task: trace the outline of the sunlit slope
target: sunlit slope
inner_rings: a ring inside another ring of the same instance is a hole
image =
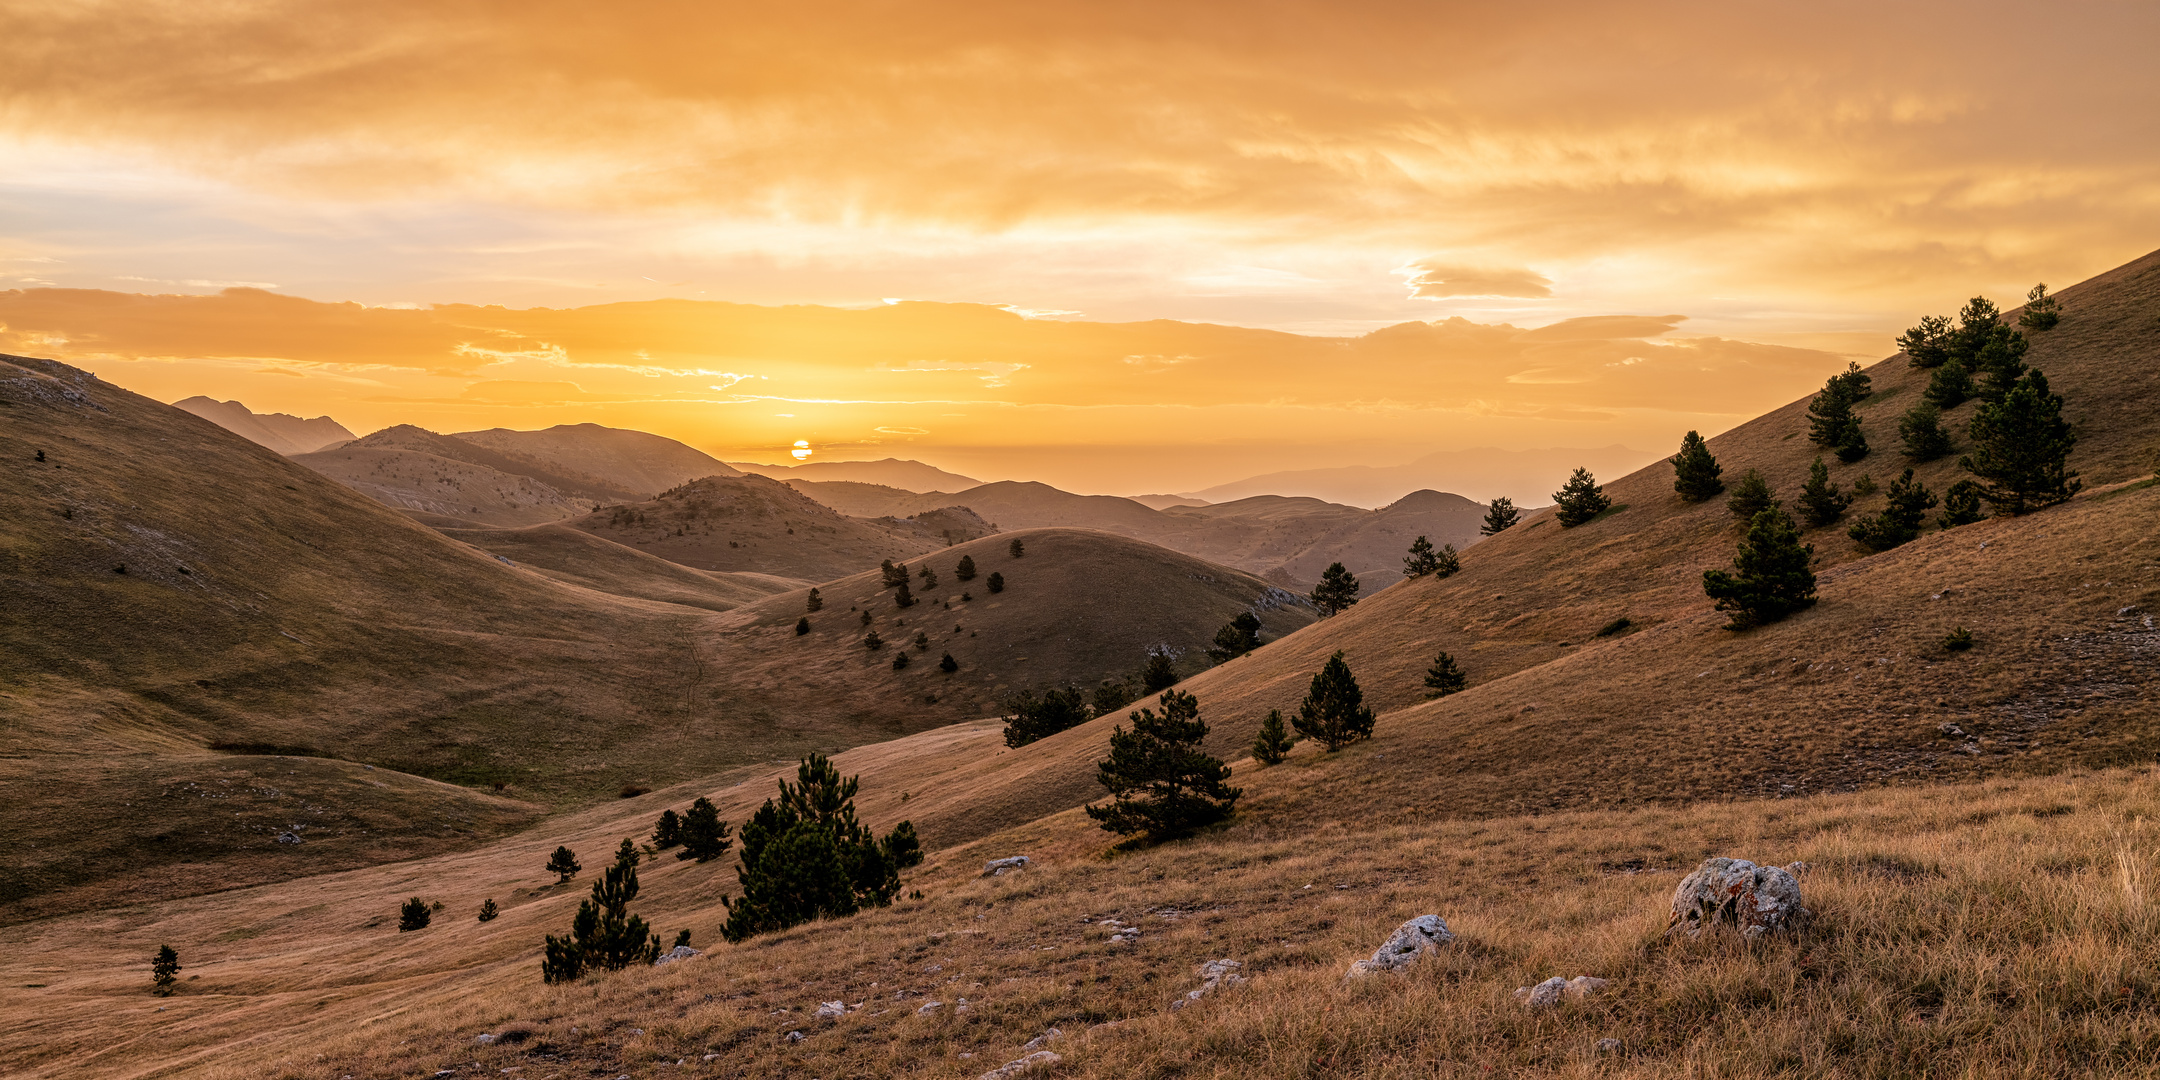
[[[649,497],[659,492],[705,476],[738,476],[739,470],[675,440],[645,432],[584,423],[527,431],[500,428],[456,433],[457,439],[513,457],[543,471],[580,477],[599,484]]]
[[[909,558],[944,546],[943,540],[843,516],[778,481],[759,476],[706,477],[664,492],[650,500],[603,507],[565,523],[594,535],[693,568],[711,571],[745,571],[789,577],[808,583],[833,579],[874,567],[887,558]]]
[[[521,528],[501,529],[437,526],[446,536],[570,584],[610,594],[716,611],[728,610],[760,598],[799,587],[796,580],[748,572],[726,573],[693,569],[559,523],[548,523]]]

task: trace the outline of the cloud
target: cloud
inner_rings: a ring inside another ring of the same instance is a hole
[[[1526,268],[1477,268],[1426,260],[1409,264],[1395,272],[1404,275],[1412,298],[1439,299],[1467,297],[1549,298],[1552,294],[1550,278]]]

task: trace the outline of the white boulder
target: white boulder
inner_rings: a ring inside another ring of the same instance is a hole
[[[1790,867],[1760,866],[1745,860],[1719,857],[1707,860],[1680,882],[1671,900],[1671,919],[1668,930],[1696,937],[1710,927],[1731,926],[1748,939],[1800,926],[1808,917],[1797,877],[1808,869],[1797,862]]]
[[[1371,957],[1354,963],[1347,974],[1352,977],[1378,972],[1399,970],[1420,960],[1428,953],[1453,941],[1455,937],[1438,914],[1426,914],[1403,923]]]

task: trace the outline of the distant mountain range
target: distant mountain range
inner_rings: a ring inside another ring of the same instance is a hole
[[[199,395],[176,402],[175,406],[283,455],[292,456],[311,452],[355,438],[354,434],[327,416],[308,419],[282,413],[257,414],[238,401],[220,401]]]
[[[959,491],[979,485],[982,481],[936,468],[922,462],[889,458],[872,461],[828,461],[792,466],[734,462],[729,464],[742,471],[783,481],[850,482],[873,484],[919,493]]]
[[[1489,448],[1437,452],[1400,466],[1360,466],[1288,471],[1265,474],[1188,493],[1184,497],[1215,503],[1262,495],[1302,496],[1363,507],[1385,506],[1416,490],[1427,489],[1454,491],[1482,501],[1505,495],[1524,508],[1544,505],[1576,466],[1586,467],[1599,477],[1618,478],[1659,457],[1656,453],[1615,445],[1592,449],[1549,449],[1514,451]]]

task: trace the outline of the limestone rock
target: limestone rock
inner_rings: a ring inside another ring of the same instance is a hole
[[[1033,864],[1029,856],[1021,855],[1010,857],[990,860],[986,862],[983,876],[990,877],[1001,876],[1009,872],[1014,872],[1031,868]]]
[[[788,1043],[798,1043],[805,1040],[807,1037],[801,1030],[792,1030],[787,1032],[785,1038]]]
[[[1412,919],[1399,926],[1370,958],[1353,964],[1347,975],[1352,977],[1386,971],[1395,971],[1414,963],[1430,952],[1454,940],[1454,936],[1438,914],[1427,914]]]
[[[1579,1000],[1605,988],[1609,983],[1605,979],[1587,976],[1578,976],[1572,980],[1556,976],[1531,987],[1522,987],[1514,991],[1514,997],[1531,1009],[1549,1008],[1560,1004],[1565,1000]]]
[[[678,961],[687,960],[702,954],[698,951],[686,945],[679,945],[670,951],[659,956],[654,962],[654,966],[661,966]]]
[[[919,1016],[931,1013],[943,1006],[943,1002],[936,1000],[930,1000],[921,1005],[914,1013]]]
[[[1599,1039],[1596,1044],[1597,1053],[1604,1054],[1618,1053],[1623,1047],[1620,1039],[1608,1037]]]
[[[1247,981],[1245,977],[1234,973],[1243,965],[1239,962],[1227,959],[1210,960],[1198,966],[1197,972],[1204,979],[1201,987],[1187,993],[1184,997],[1172,1002],[1171,1009],[1176,1011],[1213,993],[1220,989],[1241,984]]]
[[[1041,1049],[982,1074],[979,1080],[1009,1080],[1038,1067],[1053,1065],[1063,1060],[1060,1054]]]
[[[822,1002],[820,1006],[814,1013],[815,1018],[821,1020],[832,1020],[840,1018],[846,1014],[847,1008],[844,1002],[838,1001]]]
[[[1031,1052],[1042,1049],[1050,1043],[1063,1036],[1062,1029],[1051,1027],[1042,1034],[1031,1040],[1022,1047],[1024,1052]]]
[[[1748,940],[1783,930],[1796,928],[1808,918],[1797,877],[1791,869],[1772,866],[1758,866],[1750,861],[1720,857],[1707,860],[1680,882],[1673,896],[1668,932],[1680,932],[1694,938],[1707,928],[1720,925],[1735,927]],[[1804,874],[1804,864],[1794,864]]]

